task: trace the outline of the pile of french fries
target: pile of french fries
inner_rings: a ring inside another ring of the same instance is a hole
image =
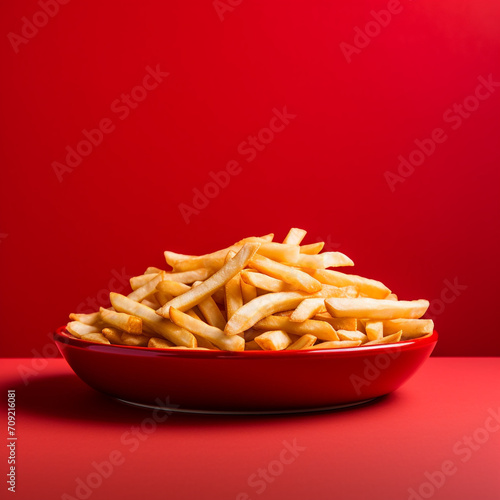
[[[430,303],[426,300],[402,301],[379,281],[337,271],[330,268],[354,265],[351,259],[339,252],[322,252],[324,243],[301,244],[307,232],[293,227],[282,243],[274,242],[274,234],[246,238],[231,246],[206,255],[194,256],[165,251],[165,258],[172,271],[149,267],[143,275],[130,278],[132,292],[126,296],[110,292],[111,307],[88,314],[71,314],[66,330],[74,337],[96,343],[167,349],[200,349],[232,351],[322,349],[361,347],[418,338],[432,334],[434,327],[432,320],[422,318]]]

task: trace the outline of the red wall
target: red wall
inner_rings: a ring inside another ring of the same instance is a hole
[[[437,355],[499,355],[500,343],[495,323],[498,307],[499,203],[500,3],[487,0],[360,1],[355,3],[255,1],[246,0],[142,2],[129,6],[122,2],[70,1],[63,5],[25,0],[2,6],[1,155],[2,170],[0,236],[2,355],[31,356],[46,349],[49,333],[65,322],[67,313],[103,300],[106,288],[126,289],[112,276],[141,274],[148,265],[162,265],[165,248],[190,254],[212,251],[245,236],[274,231],[281,239],[291,225],[309,230],[308,242],[326,238],[328,249],[339,249],[354,259],[357,273],[382,280],[402,298],[429,298],[440,335]],[[210,200],[199,200],[193,211],[194,190],[209,190]],[[83,157],[66,159],[68,147],[78,149]],[[211,176],[217,174],[225,187],[216,188]],[[85,143],[85,129],[95,144]],[[402,159],[415,163],[398,166]]]

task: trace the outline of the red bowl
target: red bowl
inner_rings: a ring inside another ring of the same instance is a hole
[[[61,353],[77,375],[92,388],[128,403],[150,407],[189,412],[272,413],[309,411],[342,407],[362,403],[394,391],[410,378],[430,355],[438,339],[436,330],[428,337],[391,344],[339,349],[284,351],[253,351],[239,352],[192,350],[168,350],[97,344],[74,338],[61,327],[53,336]]]

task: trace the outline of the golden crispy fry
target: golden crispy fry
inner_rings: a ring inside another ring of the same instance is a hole
[[[317,292],[321,290],[322,286],[320,282],[306,273],[298,269],[292,268],[282,263],[276,262],[261,255],[255,254],[248,264],[250,267],[255,269],[270,276],[281,280],[292,285],[298,289],[311,293]]]
[[[276,261],[281,262],[296,263],[300,255],[300,249],[298,245],[285,244],[274,242],[270,242],[268,243],[262,243],[257,253],[270,259]]]
[[[156,291],[156,285],[163,280],[166,273],[162,271],[156,275],[151,274],[145,276],[153,276],[150,280],[140,287],[135,289],[134,291],[127,295],[129,299],[139,302],[147,298]]]
[[[161,304],[155,299],[154,294],[147,299],[145,299],[139,302],[155,310],[161,306]]]
[[[283,242],[284,244],[300,245],[300,244],[306,235],[307,231],[297,228],[291,228],[288,233]]]
[[[367,335],[359,331],[337,330],[337,333],[341,341],[342,340],[347,340],[358,341],[358,340],[364,343],[368,341],[368,339]]]
[[[89,325],[82,323],[78,321],[72,321],[67,324],[66,328],[75,338],[80,338],[85,335],[92,333],[100,333],[101,329],[94,325]]]
[[[390,335],[402,330],[402,338],[406,340],[423,336],[423,335],[432,334],[434,329],[434,324],[432,320],[428,319],[395,319],[391,320],[387,320],[383,322],[383,329],[384,335]]]
[[[148,267],[144,273],[144,275],[151,274],[157,274],[165,271],[156,267],[151,266],[149,267]]]
[[[294,350],[307,349],[314,345],[317,339],[318,338],[313,335],[309,334],[304,334],[306,335],[301,336],[285,349],[290,350]]]
[[[158,287],[160,284],[157,286],[157,290],[153,295],[155,299],[158,303],[161,307],[162,306],[167,302],[173,299],[173,295],[158,290]]]
[[[429,306],[429,302],[423,299],[411,301],[402,301],[380,300],[369,298],[331,298],[325,300],[325,304],[328,311],[333,317],[355,317],[373,319],[417,318],[421,317],[426,311]]]
[[[225,335],[223,331],[215,327],[211,326],[184,313],[172,307],[170,313],[171,320],[177,325],[185,329],[206,339],[216,346],[223,350],[232,351],[243,351],[245,346],[245,342],[243,338],[239,336],[234,336],[230,337]]]
[[[315,270],[308,270],[312,276],[322,283],[339,287],[350,286],[356,286],[360,292],[361,292],[372,298],[383,299],[388,296],[392,291],[379,281],[361,277],[356,275],[346,274],[333,270],[325,270],[317,269]]]
[[[177,345],[194,348],[197,345],[195,337],[188,331],[157,315],[155,311],[144,305],[136,302],[122,295],[111,292],[110,297],[111,303],[116,310],[130,314],[141,318],[145,326],[149,327],[153,331],[158,334]]]
[[[317,242],[312,244],[304,245],[300,246],[300,253],[302,254],[311,255],[315,255],[319,254],[322,250],[324,246],[325,242]]]
[[[316,320],[328,322],[335,330],[339,329],[353,331],[358,329],[359,320],[355,318],[332,318],[329,313],[321,313],[312,318]]]
[[[254,341],[264,350],[283,350],[287,348],[292,342],[286,331],[280,330],[272,330],[263,333],[255,338]]]
[[[106,337],[111,344],[122,345],[124,345],[122,341],[121,340],[121,335],[123,332],[113,327],[105,327],[102,331],[102,335]]]
[[[104,344],[110,344],[110,342],[105,336],[100,333],[87,333],[89,334],[85,334],[81,335],[81,339],[84,340],[95,343]]]
[[[277,292],[292,291],[297,290],[297,288],[279,279],[274,278],[265,274],[251,270],[246,270],[241,272],[241,277],[244,282],[255,287],[265,291],[277,293]]]
[[[226,263],[220,270],[215,273],[202,284],[173,299],[157,310],[157,314],[166,318],[169,318],[169,310],[171,306],[181,311],[185,311],[198,304],[203,300],[212,295],[215,290],[225,285],[229,280],[240,272],[248,263],[258,249],[261,243],[253,242],[244,245],[235,256],[235,257]]]
[[[130,278],[130,285],[132,289],[134,291],[138,289],[146,284],[154,278],[160,274],[161,273],[149,273],[147,274],[141,275]]]
[[[187,284],[192,283],[199,280],[203,281],[210,277],[214,271],[208,268],[199,268],[183,272],[165,272],[164,279],[181,283]]]
[[[251,301],[252,300],[257,297],[257,288],[250,284],[247,284],[241,277],[242,272],[240,274],[240,279],[241,293],[243,300],[244,304]]]
[[[225,295],[226,299],[225,302],[228,321],[232,316],[243,304],[243,299],[241,289],[241,280],[240,273],[239,273],[230,280],[225,284]]]
[[[367,342],[363,345],[366,346],[373,345],[391,343],[395,343],[400,341],[402,336],[402,332],[401,331],[397,332],[397,333],[383,337],[379,339]]]
[[[102,321],[108,325],[132,334],[142,334],[142,319],[125,313],[121,313],[114,311],[107,310],[101,307],[100,309],[100,313]]]
[[[167,349],[172,347],[176,345],[166,339],[162,339],[155,337],[151,337],[148,343],[148,347],[152,348],[156,348]]]
[[[365,330],[367,337],[369,341],[377,340],[382,338],[384,333],[384,326],[383,322],[379,321],[366,321],[364,327],[365,325]]]
[[[126,345],[133,346],[145,347],[149,344],[150,337],[143,335],[138,335],[130,334],[125,332],[121,334],[121,339],[122,343]]]
[[[92,325],[99,324],[100,320],[100,313],[98,312],[93,312],[95,313],[86,314],[82,314],[72,313],[69,315],[69,319],[83,323],[88,325]]]
[[[325,269],[331,267],[353,266],[354,264],[350,258],[340,252],[324,252],[324,253],[317,255],[300,254],[294,265],[302,268],[317,269]]]
[[[311,334],[321,340],[340,340],[334,328],[328,323],[323,321],[309,320],[299,323],[291,321],[289,317],[271,315],[261,320],[254,325],[254,329],[259,330],[283,330],[290,334],[302,336],[302,335]]]
[[[323,298],[307,298],[302,301],[293,312],[290,317],[290,320],[294,322],[302,322],[308,319],[312,318],[317,314],[324,312],[326,312],[326,309]]]
[[[245,351],[250,350],[262,350],[262,348],[254,341],[256,340],[252,340],[245,343]]]
[[[186,284],[173,281],[166,279],[157,284],[157,288],[160,292],[171,295],[173,297],[181,295],[191,289],[191,286]]]
[[[309,348],[314,350],[325,349],[334,349],[343,348],[356,347],[361,345],[361,341],[352,341],[343,340],[339,341],[331,341],[323,342],[319,344],[316,344]]]
[[[205,338],[199,335],[195,334],[198,344],[198,348],[203,348],[213,350],[221,350],[211,342]]]
[[[256,242],[264,243],[272,241],[274,234],[271,233],[262,237],[252,237],[246,238],[229,247],[217,251],[209,254],[198,256],[185,255],[167,251],[165,253],[165,259],[170,266],[178,272],[194,270],[203,267],[210,269],[214,272],[219,269],[224,265],[226,257],[229,251],[233,251],[238,252],[245,243]]]
[[[396,294],[392,293],[388,295],[385,299],[387,300],[391,300],[398,301],[398,296]]]
[[[298,292],[282,292],[274,294],[269,294],[260,296],[248,303],[242,306],[229,320],[224,330],[227,335],[235,335],[244,331],[250,328],[256,323],[262,319],[277,312],[291,309],[297,306],[306,294]]]

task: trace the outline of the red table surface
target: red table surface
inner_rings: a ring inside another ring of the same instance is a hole
[[[157,414],[123,405],[89,388],[74,375],[64,360],[4,359],[0,369],[4,415],[7,405],[7,390],[16,390],[16,494],[11,498],[24,499],[166,499],[385,499],[500,499],[500,402],[497,382],[500,365],[499,358],[431,358],[411,380],[396,392],[369,405],[345,410],[283,416],[238,417],[173,414]],[[2,472],[7,470],[7,453],[4,446]],[[8,498],[7,484],[3,480],[1,497]],[[1,427],[6,441],[7,425]]]

